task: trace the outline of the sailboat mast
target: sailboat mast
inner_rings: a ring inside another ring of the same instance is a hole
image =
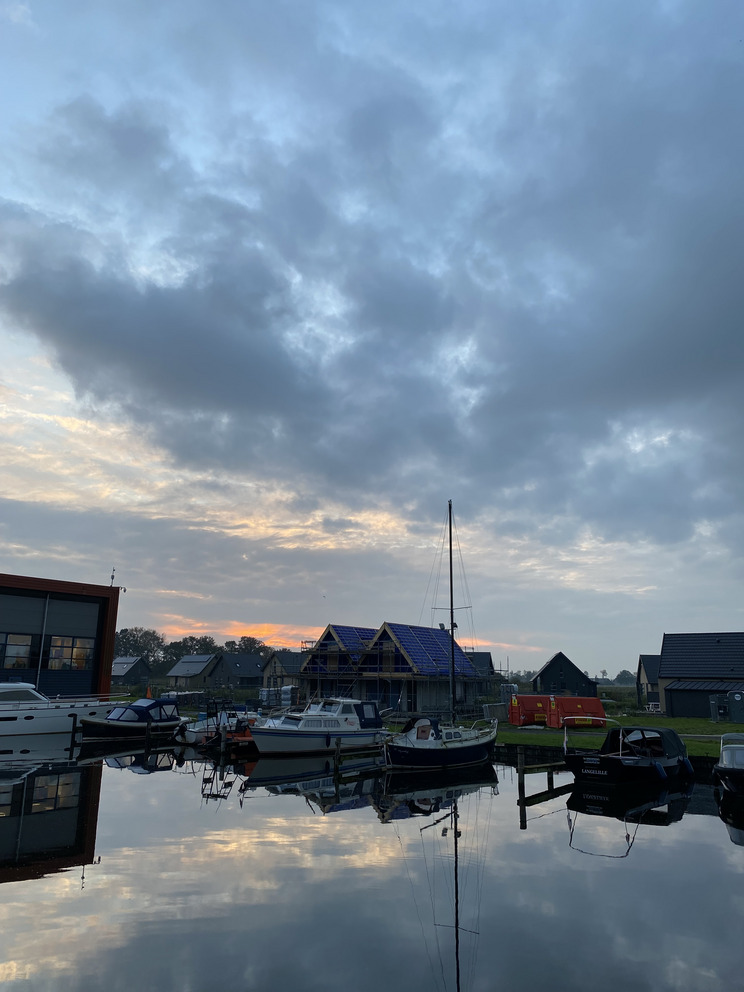
[[[455,631],[454,608],[453,563],[452,520],[452,501],[451,498],[448,502],[449,553],[449,576],[450,598],[450,635],[451,639],[450,676],[451,711],[451,718],[453,725],[455,721],[456,699],[455,676]]]

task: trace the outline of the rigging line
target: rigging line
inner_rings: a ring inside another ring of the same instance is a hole
[[[403,852],[404,862],[413,894],[414,903],[421,928],[422,935],[433,980],[437,984],[437,974],[429,943],[427,938],[414,887],[404,849],[396,823],[396,833]],[[439,964],[439,975],[443,992],[446,992],[446,979],[444,973],[443,961],[437,933],[434,928]],[[419,834],[422,846],[424,868],[426,872],[427,884],[431,901],[432,887],[429,876],[429,867],[427,862],[423,835],[420,830]]]
[[[435,554],[431,567],[426,589],[419,617],[419,623],[420,625],[426,608],[428,603],[436,602],[438,595],[441,572],[441,565],[447,521],[446,516],[438,543],[438,550]],[[439,562],[439,570],[436,575],[434,591],[430,598],[430,592],[435,569]]]
[[[475,907],[476,921],[480,921],[483,894],[484,890],[484,874],[494,805],[493,801],[494,795],[492,791],[488,797],[484,796],[483,792],[479,791],[475,798],[476,812],[475,817],[476,829],[478,865],[484,868],[483,872],[476,871],[476,892]],[[479,945],[476,941],[473,948],[468,969],[468,986],[473,988],[478,956]],[[483,801],[487,801],[487,811],[485,831],[480,832],[481,806]]]

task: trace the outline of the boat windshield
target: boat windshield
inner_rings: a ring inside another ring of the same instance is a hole
[[[128,707],[115,707],[109,714],[107,720],[118,720],[126,722],[136,722],[138,719],[138,714],[132,709]]]
[[[30,688],[17,687],[19,688],[4,689],[0,695],[0,702],[48,702],[48,700],[41,694]]]
[[[737,768],[744,768],[744,747],[740,745],[736,746],[724,746],[721,751],[720,764],[726,767]]]

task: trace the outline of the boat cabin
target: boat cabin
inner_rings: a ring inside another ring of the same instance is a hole
[[[166,698],[151,699],[143,698],[124,706],[115,707],[107,717],[108,722],[116,721],[120,722],[141,723],[173,721],[179,721],[178,705],[174,700]]]
[[[686,757],[686,750],[684,744],[675,731],[668,728],[630,727],[616,727],[610,729],[600,749],[600,754],[607,755],[637,756],[655,759],[663,758]]]

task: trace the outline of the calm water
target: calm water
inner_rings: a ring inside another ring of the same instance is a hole
[[[434,782],[386,784],[380,777],[335,787],[326,778],[323,796],[311,779],[298,787],[250,784],[276,774],[276,763],[209,780],[209,767],[187,761],[148,775],[106,765],[42,768],[28,776],[7,773],[0,797],[0,834],[4,864],[1,877],[0,987],[21,989],[190,990],[456,990],[455,866],[457,870],[460,986],[463,990],[573,989],[698,990],[742,988],[743,847],[733,843],[708,787],[697,785],[690,801],[650,813],[640,824],[568,809],[565,794],[528,809],[526,829],[520,829],[515,772],[497,766],[498,782],[462,784],[457,796],[459,838],[452,825],[452,792]],[[530,776],[528,794],[545,789],[545,776]],[[299,777],[313,769],[288,767],[284,777]],[[600,808],[603,797],[588,797],[589,804]],[[556,787],[571,780],[556,776]]]

